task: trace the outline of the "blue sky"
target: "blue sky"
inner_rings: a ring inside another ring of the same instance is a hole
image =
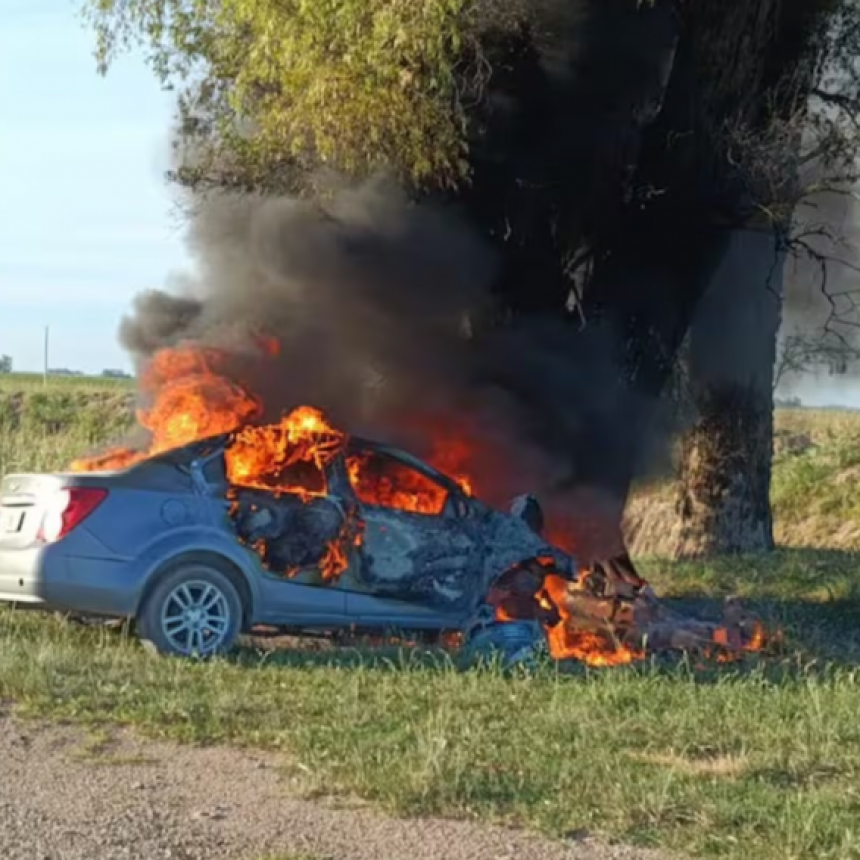
[[[184,266],[185,255],[178,224],[162,174],[168,162],[168,138],[172,101],[138,57],[124,55],[103,79],[96,73],[91,37],[79,20],[76,0],[0,0],[0,354],[12,354],[17,370],[41,370],[43,326],[51,327],[51,364],[95,372],[107,367],[128,367],[128,360],[116,341],[116,328],[133,295],[142,288],[163,285],[168,273]]]

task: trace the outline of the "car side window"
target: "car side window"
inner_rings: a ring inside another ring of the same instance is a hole
[[[281,493],[295,493],[300,495],[306,493],[313,495],[324,495],[327,491],[327,482],[325,473],[315,463],[308,460],[299,460],[283,464],[278,468],[250,481],[236,480],[237,485],[266,489],[276,494]]]
[[[447,488],[410,466],[394,458],[374,452],[361,452],[348,457],[347,466],[350,483],[359,500],[363,504],[429,515],[439,515],[444,512],[449,494]]]

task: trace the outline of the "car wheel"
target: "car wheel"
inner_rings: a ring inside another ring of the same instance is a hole
[[[204,658],[227,652],[234,646],[241,632],[243,611],[240,595],[229,577],[212,565],[198,562],[189,562],[173,569],[159,580],[140,608],[137,618],[139,636],[146,647],[162,654]]]

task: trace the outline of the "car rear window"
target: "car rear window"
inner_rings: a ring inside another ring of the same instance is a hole
[[[444,510],[448,495],[447,489],[430,478],[408,465],[392,457],[374,452],[362,452],[350,456],[347,461],[350,482],[360,501],[364,504],[430,515],[439,515]]]

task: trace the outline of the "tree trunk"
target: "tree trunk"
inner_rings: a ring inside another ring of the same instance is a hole
[[[571,339],[585,352],[591,342],[608,363],[604,373],[596,364],[593,397],[581,401],[580,419],[566,434],[573,456],[570,470],[557,487],[559,505],[566,514],[566,526],[580,561],[616,555],[625,551],[621,520],[629,491],[646,435],[651,432],[652,412],[672,371],[677,352],[689,328],[699,297],[708,289],[726,252],[729,233],[689,216],[688,223],[669,231],[664,223],[635,218],[616,245],[613,254],[597,271],[584,308],[589,324],[579,336]],[[569,361],[571,376],[576,373],[576,360]]]
[[[746,230],[735,232],[724,259],[700,305],[690,333],[689,374],[691,399],[696,413],[695,423],[683,441],[677,501],[678,537],[674,554],[678,558],[706,557],[717,554],[765,551],[773,549],[773,531],[769,499],[773,433],[773,381],[777,331],[780,323],[783,256],[771,232]]]

